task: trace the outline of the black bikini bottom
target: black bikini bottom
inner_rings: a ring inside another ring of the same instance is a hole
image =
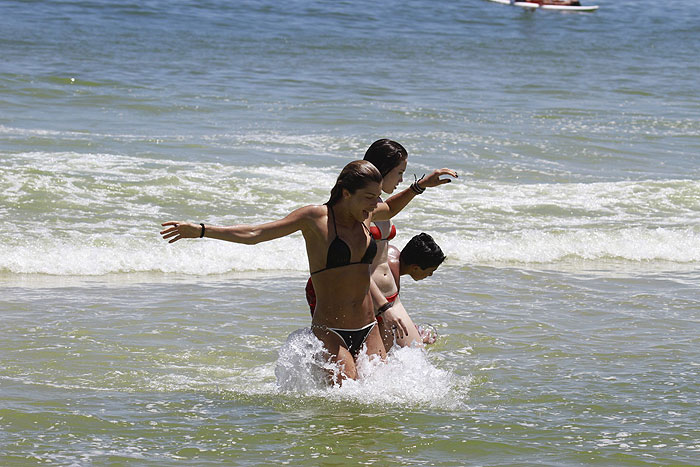
[[[347,329],[333,328],[322,325],[314,325],[312,326],[323,330],[333,332],[341,338],[349,352],[354,356],[358,354],[366,340],[369,334],[378,323],[374,321],[363,327],[358,329]]]

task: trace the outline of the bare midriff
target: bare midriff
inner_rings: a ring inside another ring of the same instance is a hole
[[[359,328],[368,324],[375,320],[372,301],[369,291],[369,264],[356,264],[324,271],[313,275],[312,279],[316,296],[316,306],[312,321],[314,325],[323,325],[334,328],[353,329]]]
[[[372,267],[372,278],[384,296],[390,296],[396,293],[397,290],[395,282],[388,263],[388,255],[389,241],[383,240],[379,240],[377,243],[377,252]]]

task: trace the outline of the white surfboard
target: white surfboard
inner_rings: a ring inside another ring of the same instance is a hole
[[[510,5],[511,4],[511,0],[488,0],[495,3]]]
[[[528,9],[535,9],[540,7],[540,4],[521,1],[523,2],[514,2],[513,5],[523,8]]]
[[[583,5],[579,6],[553,5],[540,5],[541,9],[551,10],[568,11],[576,11],[585,12],[594,11],[600,7],[596,5],[584,6]]]

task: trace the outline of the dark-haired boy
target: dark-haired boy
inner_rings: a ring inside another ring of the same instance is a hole
[[[413,237],[400,252],[394,245],[389,245],[388,258],[389,265],[397,287],[397,291],[400,292],[400,276],[408,275],[417,282],[431,276],[445,259],[445,255],[431,236],[426,233],[422,233]],[[392,347],[395,341],[398,346],[410,346],[415,340],[420,345],[434,342],[436,337],[434,330],[428,328],[422,329],[414,324],[401,302],[399,297],[397,296],[390,307],[395,318],[400,318],[403,323],[409,331],[409,335],[394,339],[394,333],[385,326],[380,313],[377,317],[381,334],[387,351]]]

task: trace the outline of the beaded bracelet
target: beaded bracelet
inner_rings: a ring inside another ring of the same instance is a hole
[[[411,190],[417,195],[419,195],[425,192],[425,188],[421,188],[418,183],[421,180],[425,177],[425,173],[420,179],[417,179],[416,175],[414,173],[414,178],[416,179],[410,186]]]

